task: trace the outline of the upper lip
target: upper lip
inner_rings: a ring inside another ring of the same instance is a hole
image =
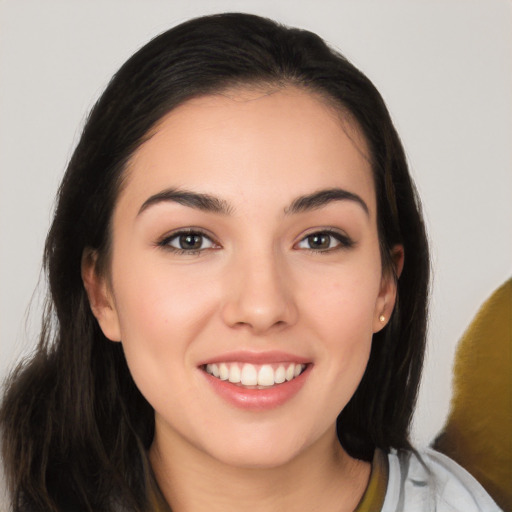
[[[199,366],[225,362],[237,362],[255,364],[259,364],[289,362],[305,364],[310,363],[312,359],[310,359],[290,353],[281,351],[264,351],[260,352],[252,351],[234,351],[211,357],[205,360],[200,363]]]

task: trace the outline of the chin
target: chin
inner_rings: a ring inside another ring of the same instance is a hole
[[[225,443],[220,443],[221,449],[218,449],[219,445],[213,450],[209,452],[214,458],[227,465],[239,468],[250,469],[270,469],[280,467],[289,463],[298,457],[306,448],[303,441],[295,440],[291,438],[279,435],[269,436],[262,435],[255,432],[251,435],[239,436],[233,436]]]
[[[256,452],[250,451],[228,455],[230,454],[223,454],[221,462],[230,466],[242,469],[252,469],[256,470],[263,469],[272,469],[284,466],[292,461],[297,455],[297,453],[264,453],[260,450]]]

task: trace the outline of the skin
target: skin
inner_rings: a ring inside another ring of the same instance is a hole
[[[375,192],[365,141],[354,124],[316,96],[291,87],[269,91],[241,89],[188,101],[168,114],[132,158],[113,214],[112,247],[108,276],[96,273],[94,251],[84,254],[83,277],[93,310],[105,335],[112,341],[121,341],[135,382],[155,410],[156,429],[150,459],[161,490],[174,511],[229,510],[353,510],[361,498],[369,478],[370,464],[350,458],[337,442],[335,420],[356,389],[368,361],[373,333],[383,328],[394,306],[396,282],[382,270],[377,229]],[[200,364],[234,350],[256,353],[279,350],[307,359],[309,372],[301,389],[282,405],[264,410],[245,410],[225,401],[209,384]],[[206,194],[221,199],[225,212],[207,211],[168,200],[149,199],[169,188]],[[291,206],[296,198],[337,187],[361,198],[328,201],[314,209],[294,212]],[[206,233],[199,251],[177,252],[171,246],[180,247],[175,232],[192,226]],[[340,235],[327,236],[321,250],[312,250],[309,235],[330,230]],[[393,251],[398,272],[402,266],[403,252],[399,246]]]

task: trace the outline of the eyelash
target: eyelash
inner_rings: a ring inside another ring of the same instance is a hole
[[[206,250],[216,249],[220,247],[209,235],[198,229],[185,229],[173,233],[165,237],[157,243],[157,246],[179,255],[183,254],[190,255],[197,255]],[[201,241],[208,240],[212,246],[210,247],[195,249],[187,249],[175,247],[170,245],[173,240],[179,240],[180,238],[186,236],[194,236],[201,237]]]
[[[333,238],[337,243],[337,245],[323,249],[321,249],[310,247],[304,249],[308,250],[314,253],[327,254],[332,252],[350,248],[354,247],[355,243],[351,238],[346,235],[334,230],[324,229],[325,230],[314,231],[308,234],[301,239],[296,245],[297,246],[302,243],[306,242],[313,237],[330,237],[331,241],[329,244],[330,245]]]
[[[166,236],[155,245],[179,255],[196,255],[200,254],[204,251],[209,250],[216,249],[220,247],[211,237],[202,231],[197,229],[186,229],[175,232],[170,235]],[[332,240],[333,239],[338,243],[334,246],[320,249],[311,247],[302,248],[314,253],[319,253],[324,254],[340,250],[352,248],[355,244],[354,241],[347,236],[336,231],[327,229],[311,232],[305,236],[295,244],[294,248],[299,246],[299,244],[309,241],[314,237],[328,237]],[[186,249],[171,246],[171,242],[186,236],[193,236],[200,237],[202,242],[207,240],[211,243],[211,247],[201,247],[197,249]]]

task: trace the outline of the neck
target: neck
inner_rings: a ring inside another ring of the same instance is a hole
[[[366,488],[370,473],[370,464],[350,457],[340,446],[334,428],[306,450],[291,460],[277,467],[253,468],[237,467],[226,464],[211,457],[186,443],[175,443],[156,435],[150,451],[150,459],[159,487],[173,512],[192,512],[208,510],[212,512],[227,512],[243,510],[249,512],[275,512],[285,510],[303,511],[350,512],[356,508]]]

